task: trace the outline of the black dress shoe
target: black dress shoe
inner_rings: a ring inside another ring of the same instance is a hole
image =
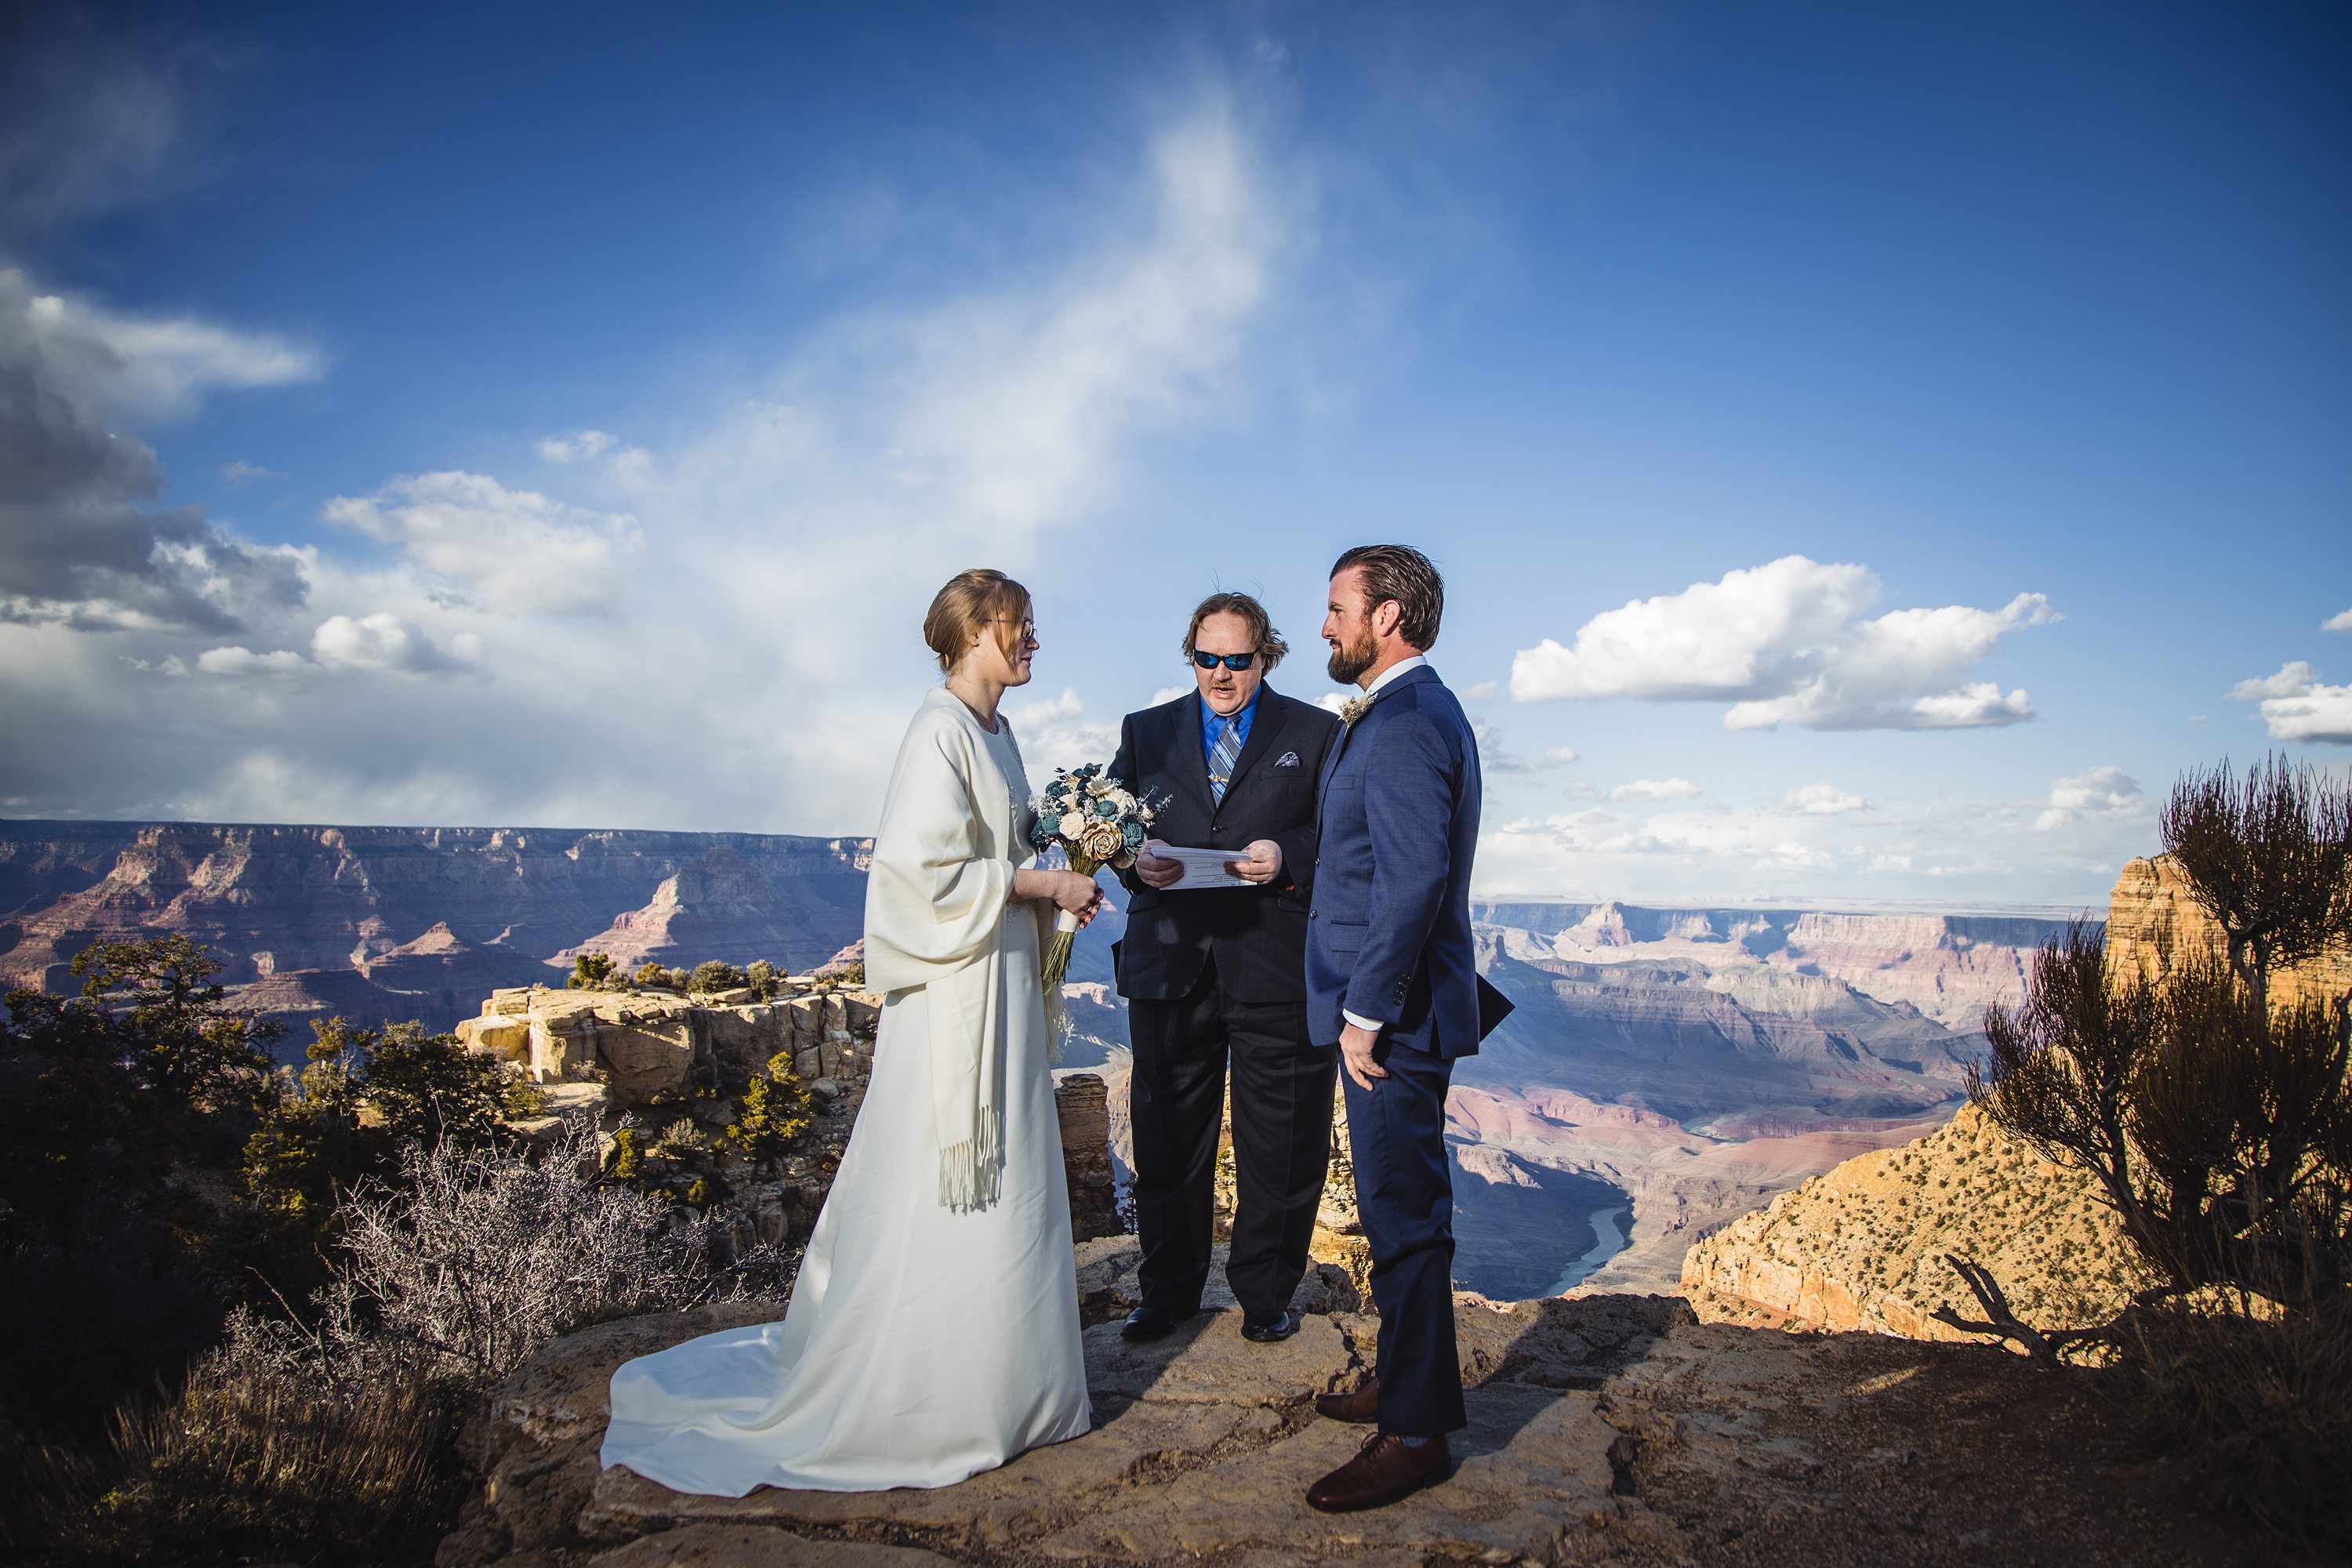
[[[1149,1305],[1138,1306],[1127,1318],[1120,1330],[1122,1339],[1133,1342],[1154,1341],[1165,1337],[1195,1312],[1174,1313]]]
[[[1246,1340],[1263,1343],[1277,1342],[1296,1335],[1304,1321],[1299,1312],[1286,1308],[1276,1312],[1265,1314],[1245,1313],[1241,1332]]]

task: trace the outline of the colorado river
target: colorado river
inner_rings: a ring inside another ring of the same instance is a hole
[[[1452,1144],[1456,1250],[1453,1271],[1456,1286],[1502,1301],[1556,1294],[1584,1278],[1627,1245],[1621,1223],[1630,1205],[1623,1191],[1596,1176],[1534,1164],[1493,1149],[1456,1143]]]
[[[1592,1211],[1589,1223],[1595,1238],[1593,1246],[1570,1264],[1546,1295],[1560,1295],[1576,1287],[1629,1244],[1630,1238],[1622,1224],[1630,1215],[1630,1207],[1622,1202]]]

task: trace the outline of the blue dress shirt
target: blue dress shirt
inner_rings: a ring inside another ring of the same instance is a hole
[[[1209,757],[1213,755],[1218,739],[1226,721],[1226,718],[1216,713],[1202,697],[1200,700],[1202,724],[1202,755],[1204,770]],[[1241,748],[1246,745],[1259,693],[1254,692],[1249,700],[1234,717],[1237,724],[1236,742],[1236,758]]]

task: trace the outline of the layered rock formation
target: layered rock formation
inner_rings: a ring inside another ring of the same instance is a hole
[[[1684,1292],[1706,1321],[1781,1323],[1816,1329],[1865,1329],[1918,1339],[1967,1338],[1928,1318],[1935,1308],[1955,1300],[1969,1317],[1979,1313],[1943,1257],[1954,1253],[1986,1266],[2026,1319],[2047,1328],[2095,1323],[2113,1319],[2137,1284],[2119,1225],[2085,1173],[2051,1163],[1969,1108],[1944,1128],[1903,1147],[1850,1159],[1691,1248],[1680,1276]],[[2127,862],[2113,891],[2103,939],[2110,966],[2120,974],[2159,977],[2192,957],[2221,957],[2223,937],[2168,856]],[[2281,1004],[2352,991],[2352,957],[2337,953],[2273,974],[2271,994]]]
[[[2190,959],[2219,960],[2225,956],[2226,939],[2220,926],[2194,898],[2173,857],[2132,859],[2126,865],[2112,895],[2105,941],[2109,964],[2120,972],[2159,979]],[[2330,998],[2352,992],[2352,954],[2338,952],[2278,972],[2271,977],[2270,995],[2276,1005]]]
[[[1792,910],[1650,909],[1615,903],[1528,902],[1477,905],[1473,916],[1484,924],[1516,928],[1545,940],[1557,958],[1617,963],[1639,957],[1695,959],[1712,966],[1745,961],[1834,980],[1883,1003],[1911,1006],[1928,1018],[1962,1031],[1975,1028],[1987,1005],[2020,993],[2032,952],[2063,926],[2060,920],[2016,915],[1839,913]]]
[[[494,992],[478,1016],[461,1021],[455,1033],[468,1048],[509,1061],[543,1090],[551,1114],[517,1124],[528,1135],[552,1134],[560,1115],[593,1114],[610,1133],[628,1118],[656,1161],[670,1161],[687,1174],[706,1167],[726,1184],[719,1217],[736,1216],[739,1246],[803,1237],[822,1205],[864,1101],[883,998],[870,993],[822,991],[759,1001],[687,1000],[658,992],[559,991],[535,986]],[[1081,1240],[1118,1234],[1105,1087],[1097,1075],[1071,1072],[1056,1080],[1056,1104],[1074,1233]],[[815,1123],[778,1174],[764,1173],[729,1152],[719,1135],[737,1120],[742,1086],[781,1055],[789,1058],[794,1077],[813,1092]]]
[[[757,835],[174,824],[17,823],[0,825],[0,982],[62,988],[73,956],[95,941],[184,932],[208,946],[245,1005],[322,1016],[331,1010],[364,1025],[413,1019],[446,1029],[498,988],[521,985],[570,967],[570,953],[606,938],[635,961],[768,960],[795,971],[821,964],[860,934],[868,841]]]

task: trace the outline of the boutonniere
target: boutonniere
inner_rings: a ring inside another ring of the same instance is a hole
[[[1344,700],[1338,712],[1345,727],[1349,728],[1371,708],[1373,700],[1370,695],[1360,695]]]

